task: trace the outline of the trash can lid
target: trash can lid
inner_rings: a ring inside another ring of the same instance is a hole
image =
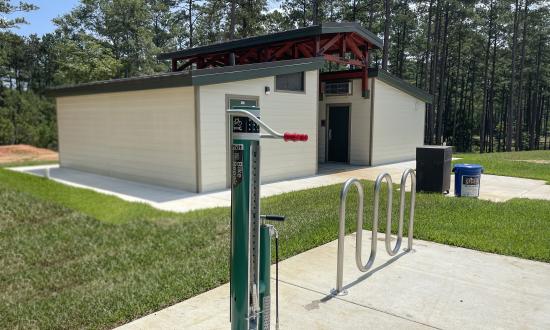
[[[482,166],[478,164],[455,164],[453,168],[453,170],[458,169],[464,169],[479,170],[483,170],[483,166]]]

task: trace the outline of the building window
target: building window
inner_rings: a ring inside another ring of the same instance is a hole
[[[304,92],[304,72],[299,72],[297,73],[286,74],[280,75],[275,76],[275,85],[276,91],[285,91]]]
[[[340,95],[351,95],[352,93],[352,83],[349,79],[345,81],[336,81],[326,82],[325,85],[324,92],[327,96]]]

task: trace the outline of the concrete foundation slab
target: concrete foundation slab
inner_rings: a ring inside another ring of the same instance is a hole
[[[158,209],[180,212],[216,207],[229,207],[231,195],[229,190],[204,193],[196,193],[109,177],[52,165],[10,168],[16,171],[44,176],[48,168],[51,179],[73,186],[90,189],[103,193],[113,195],[128,201],[136,201],[146,203]],[[284,193],[341,183],[352,177],[374,181],[380,173],[387,172],[391,175],[394,183],[399,183],[403,171],[409,168],[415,168],[415,161],[410,161],[373,167],[365,167],[342,164],[324,164],[320,166],[320,173],[315,176],[262,184],[262,197],[266,197]],[[480,194],[480,199],[502,202],[514,198],[526,198],[550,200],[550,185],[546,185],[544,181],[519,178],[488,175],[482,175]],[[454,186],[454,177],[451,177],[451,193],[447,196],[453,196]],[[410,185],[406,188],[410,191]]]
[[[392,328],[415,329],[435,328],[444,329],[550,329],[550,264],[481,252],[418,240],[414,242],[413,252],[402,252],[394,257],[389,257],[384,249],[383,238],[380,233],[377,258],[372,269],[364,274],[355,267],[355,235],[346,236],[345,245],[344,282],[348,295],[333,297],[328,292],[335,286],[337,245],[335,241],[280,262],[280,329],[388,329]],[[120,327],[122,329],[229,329],[229,285],[225,285]],[[364,259],[368,256],[370,232],[364,231]]]

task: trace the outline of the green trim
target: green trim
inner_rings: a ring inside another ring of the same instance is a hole
[[[313,26],[275,33],[224,42],[177,51],[162,53],[156,57],[160,60],[165,60],[175,58],[179,58],[216,53],[232,51],[243,48],[250,48],[256,46],[302,38],[317,36],[324,34],[330,34],[347,32],[356,33],[372,44],[376,48],[382,48],[383,44],[382,40],[373,33],[363,28],[360,24],[353,22],[347,22],[345,23],[324,23],[320,25]]]
[[[64,85],[46,89],[46,95],[53,97],[69,96],[104,93],[107,93],[153,89],[188,86],[192,85],[191,75],[187,72],[175,72],[156,75],[117,79],[93,82],[74,85]]]
[[[378,70],[378,72],[371,76],[375,77],[391,86],[404,92],[426,103],[433,103],[433,96],[427,92],[421,89],[414,86],[406,81],[394,76],[386,71],[382,70]]]
[[[193,85],[206,85],[265,77],[298,72],[317,70],[323,66],[325,60],[321,57],[310,58],[294,60],[261,63],[233,66],[210,69],[197,70],[193,71],[192,76]]]
[[[148,76],[102,81],[69,86],[61,86],[48,89],[46,95],[54,97],[71,96],[91,94],[120,92],[164,88],[207,85],[258,78],[290,73],[317,70],[323,66],[325,60],[321,57],[303,59],[271,62],[242,65],[208,69],[194,70],[190,72],[179,72]]]

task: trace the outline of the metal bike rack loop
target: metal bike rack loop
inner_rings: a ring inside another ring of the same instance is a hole
[[[416,177],[413,169],[407,169],[402,173],[400,188],[400,204],[397,240],[394,248],[391,247],[392,205],[393,200],[392,177],[387,173],[383,173],[377,176],[374,188],[374,197],[373,218],[370,256],[366,264],[362,262],[362,247],[364,196],[363,187],[359,180],[355,178],[348,179],[344,184],[340,194],[339,223],[336,288],[331,291],[333,295],[346,295],[348,291],[343,289],[343,267],[345,228],[346,202],[348,193],[352,185],[358,189],[359,199],[357,214],[356,245],[355,258],[357,268],[362,272],[367,272],[372,266],[376,258],[380,193],[383,182],[385,179],[388,190],[386,221],[385,245],[387,253],[391,256],[396,255],[401,247],[403,232],[403,227],[406,197],[406,185],[409,175],[411,179],[411,199],[408,232],[408,246],[407,251],[412,251],[415,201],[416,193],[415,189],[416,183]]]
[[[343,257],[344,251],[345,229],[346,199],[350,188],[353,184],[357,188],[359,199],[357,214],[357,228],[362,228],[363,222],[364,198],[364,190],[362,185],[359,180],[355,178],[351,178],[345,182],[340,194],[339,223],[338,249],[337,266],[337,285],[333,292],[335,294],[343,295],[348,292],[342,290],[343,272]],[[363,235],[357,235],[358,237]],[[358,245],[359,249],[360,249],[359,243]]]

